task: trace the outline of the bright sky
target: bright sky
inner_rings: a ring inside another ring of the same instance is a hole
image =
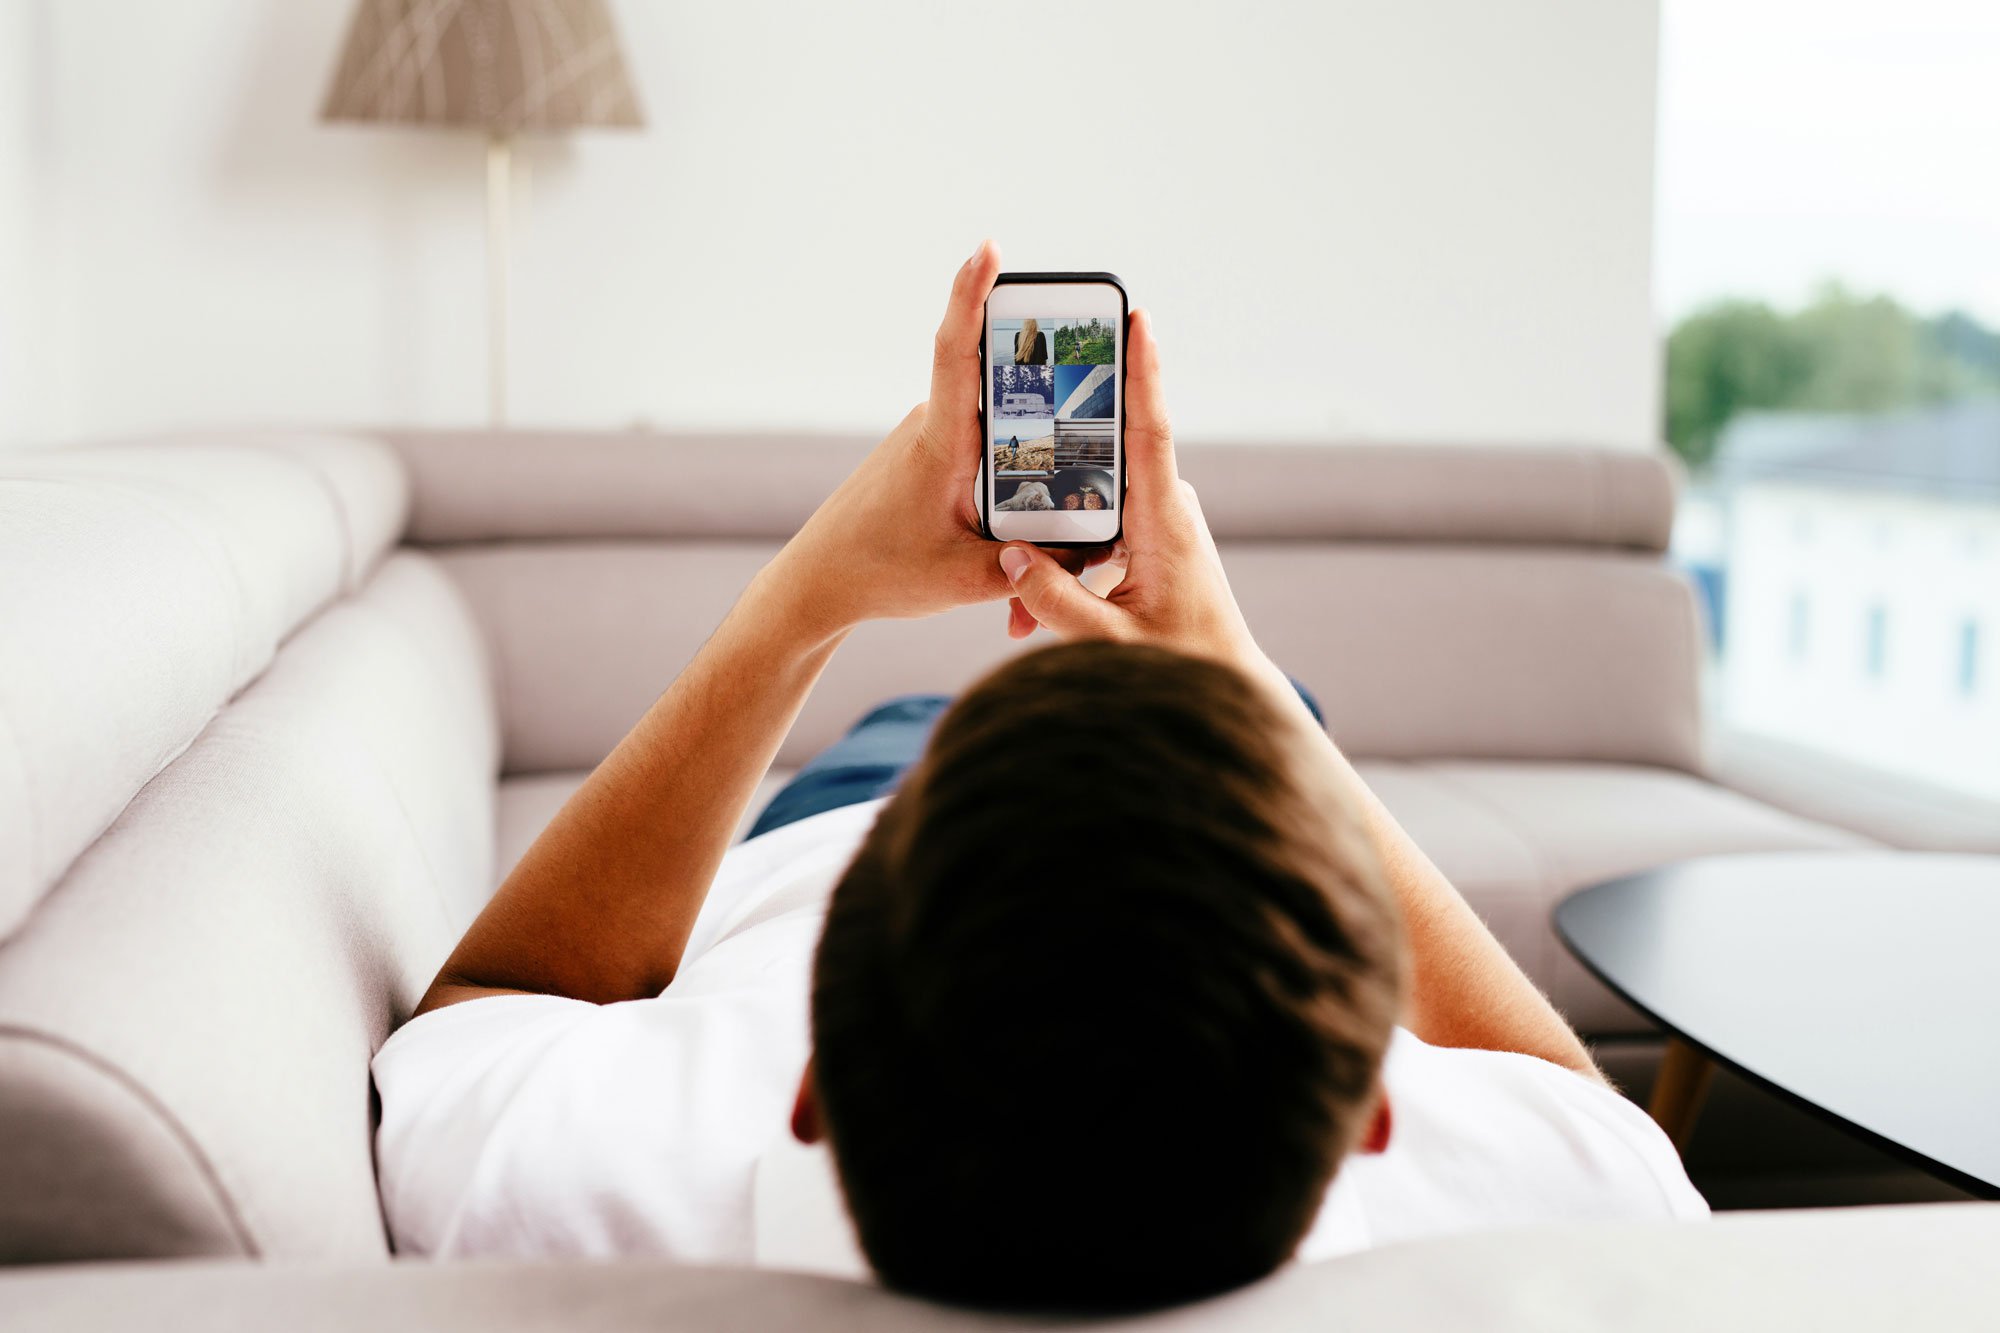
[[[1863,290],[1884,291],[1926,313],[1959,306],[2000,328],[2000,0],[1663,0],[1655,298],[1668,320],[1720,295],[1749,295],[1794,305],[1825,277],[1838,277]]]

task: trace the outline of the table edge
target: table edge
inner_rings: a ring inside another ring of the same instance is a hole
[[[1746,1066],[1687,1033],[1642,1002],[1607,973],[1573,940],[1562,919],[1563,908],[1579,897],[1649,876],[1657,872],[1644,871],[1589,885],[1567,894],[1550,909],[1550,925],[1567,952],[1595,979],[1668,1036],[1681,1041],[1717,1065],[1786,1102],[1939,1179],[1981,1199],[2000,1200],[2000,1183],[1983,1179],[1860,1124]]]

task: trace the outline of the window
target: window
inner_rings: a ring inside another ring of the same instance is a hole
[[[1868,610],[1866,618],[1864,658],[1866,674],[1872,679],[1879,680],[1884,674],[1887,651],[1887,610],[1878,604]]]
[[[1689,468],[1676,553],[1692,570],[1716,626],[1712,694],[1721,725],[2000,800],[2000,720],[1980,642],[2000,609],[2000,253],[2000,171],[1982,169],[1999,140],[2000,5],[1987,0],[1901,0],[1897,5],[1827,5],[1811,0],[1663,0],[1655,284],[1665,353],[1662,432]]]

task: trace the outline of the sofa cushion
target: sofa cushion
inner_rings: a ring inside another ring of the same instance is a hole
[[[496,886],[507,876],[561,807],[589,776],[589,769],[509,778],[501,781],[496,795],[494,880]],[[760,782],[732,837],[732,842],[740,839],[773,796],[796,772],[795,768],[773,767]]]
[[[1389,809],[1469,901],[1515,959],[1580,1029],[1593,1036],[1647,1033],[1652,1026],[1577,964],[1552,931],[1552,908],[1572,891],[1619,876],[1699,855],[1869,846],[1856,835],[1789,815],[1680,772],[1631,766],[1594,764],[1363,761],[1357,767]],[[496,871],[502,878],[588,773],[576,771],[505,779],[498,794]],[[776,767],[762,783],[738,827],[738,836],[794,770]]]
[[[1318,693],[1334,734],[1348,753],[1364,757],[1597,760],[1699,771],[1702,754],[1699,688],[1702,641],[1692,590],[1656,558],[1614,552],[1551,548],[1354,544],[1235,543],[1224,547],[1231,585],[1265,652]]]
[[[284,646],[269,669],[142,789],[0,949],[0,1261],[217,1253],[265,1256],[380,1257],[387,1252],[374,1182],[368,1060],[411,1007],[490,886],[498,735],[477,634],[453,586],[424,555],[399,554],[358,595],[327,610]]]
[[[2000,800],[1983,798],[1965,790],[1942,787],[1836,755],[1749,733],[1721,728],[1711,743],[1709,773],[1715,780],[1777,808],[1851,829],[1891,847],[1914,850],[2000,855]]]
[[[1571,892],[1606,880],[1688,858],[1724,853],[1854,848],[1874,845],[1855,834],[1788,814],[1687,774],[1654,768],[1607,764],[1444,761],[1409,763],[1367,761],[1357,768],[1415,840],[1472,904],[1510,953],[1586,1035],[1644,1033],[1652,1026],[1584,970],[1555,936],[1551,921],[1554,906]]]
[[[347,437],[270,436],[253,438],[161,440],[0,454],[0,667],[0,939],[20,923],[36,900],[145,783],[186,746],[226,700],[263,669],[282,640],[323,605],[358,584],[397,536],[408,499],[397,458],[378,441]]]

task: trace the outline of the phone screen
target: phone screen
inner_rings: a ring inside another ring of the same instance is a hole
[[[989,533],[997,539],[1061,543],[1095,543],[1119,536],[1123,486],[1122,429],[1124,293],[1115,283],[1079,281],[1001,283],[990,296],[986,316],[986,510]]]

